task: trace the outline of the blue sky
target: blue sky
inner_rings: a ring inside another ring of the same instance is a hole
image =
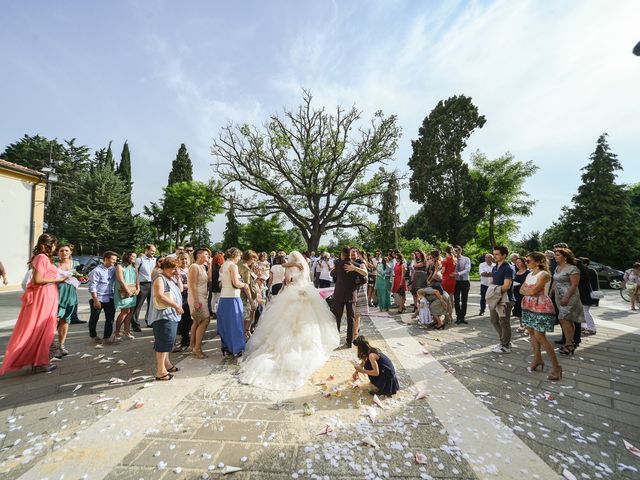
[[[562,206],[568,204],[580,182],[579,169],[586,164],[599,134],[608,131],[610,144],[625,169],[619,180],[629,183],[640,181],[638,157],[640,153],[640,59],[630,53],[640,38],[640,1],[485,1],[480,2],[364,1],[335,2],[75,1],[3,2],[1,7],[0,52],[3,67],[0,94],[0,149],[27,133],[62,139],[76,137],[79,142],[98,149],[113,139],[116,156],[127,139],[132,153],[135,211],[159,197],[180,142],[188,146],[197,180],[212,176],[210,148],[213,139],[228,120],[261,124],[271,112],[298,105],[302,87],[312,90],[318,105],[357,104],[367,118],[377,110],[397,114],[404,133],[394,163],[404,172],[421,122],[439,100],[455,94],[469,95],[487,118],[486,126],[471,137],[465,158],[478,148],[492,158],[510,150],[518,160],[533,160],[541,169],[525,186],[537,202],[532,216],[521,221],[521,233],[544,229],[556,219]],[[403,191],[400,214],[403,221],[418,208]],[[211,227],[214,239],[220,239],[225,221],[221,218]]]

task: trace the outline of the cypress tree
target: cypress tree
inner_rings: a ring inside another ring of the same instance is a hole
[[[179,149],[175,159],[172,164],[172,169],[168,178],[168,187],[176,183],[185,181],[189,182],[193,180],[193,166],[184,142]]]
[[[132,185],[131,164],[130,153],[127,141],[125,141],[121,155],[121,159],[116,171],[128,187],[130,193],[131,191]]]

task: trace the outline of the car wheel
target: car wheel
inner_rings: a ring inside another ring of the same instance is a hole
[[[618,290],[622,288],[623,279],[621,278],[614,278],[609,281],[609,284],[610,288],[614,289],[618,289]]]

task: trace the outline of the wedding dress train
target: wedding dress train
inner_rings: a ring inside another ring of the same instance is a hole
[[[240,366],[239,380],[242,383],[273,390],[294,390],[302,386],[309,377],[326,362],[332,350],[338,347],[340,342],[335,319],[328,306],[311,283],[309,277],[309,271],[304,257],[298,252],[292,252],[289,260],[301,263],[305,267],[302,271],[295,267],[287,269],[287,276],[291,281],[267,306],[261,316],[255,331],[248,342]]]

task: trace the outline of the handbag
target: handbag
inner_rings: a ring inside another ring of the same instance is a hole
[[[590,298],[596,300],[603,299],[605,295],[603,294],[605,293],[600,290],[592,290],[590,293]]]
[[[164,310],[169,308],[173,308],[172,306],[167,304],[160,298],[153,295],[153,305],[156,310]],[[167,280],[163,278],[165,283],[166,289],[164,293],[168,295],[175,303],[182,304],[181,300],[179,301],[175,296],[173,292],[169,287]]]
[[[552,302],[549,296],[545,294],[541,294],[535,296],[529,295],[523,296],[521,304],[521,308],[535,313],[555,315],[556,312]]]

